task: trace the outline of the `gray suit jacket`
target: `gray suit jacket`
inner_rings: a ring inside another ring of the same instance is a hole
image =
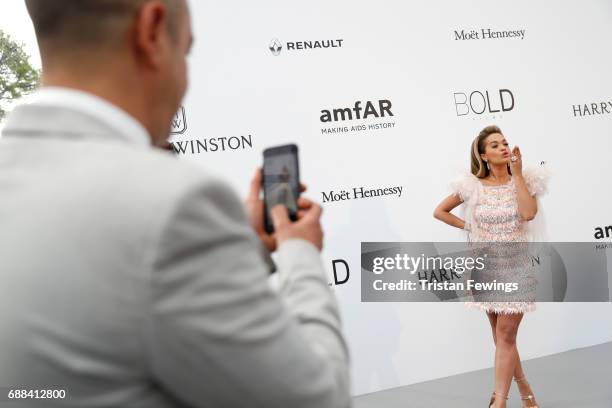
[[[278,294],[270,288],[259,242],[247,221],[241,201],[227,185],[169,154],[129,143],[100,120],[69,109],[32,104],[17,107],[7,121],[0,143],[0,387],[66,389],[66,400],[44,400],[44,407],[284,407],[349,407],[348,352],[341,332],[337,306],[325,278],[319,253],[311,243],[293,239],[279,246],[277,262],[282,286]],[[0,394],[0,406],[13,406]],[[33,406],[28,402],[17,407]]]

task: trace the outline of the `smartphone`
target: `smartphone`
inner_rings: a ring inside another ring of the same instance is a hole
[[[298,200],[300,192],[299,166],[298,157],[298,147],[294,144],[289,144],[266,149],[263,153],[264,158],[263,171],[264,211],[264,223],[266,232],[270,234],[275,232],[269,210],[278,204],[283,204],[287,207],[290,219],[293,221],[297,220],[298,206]]]

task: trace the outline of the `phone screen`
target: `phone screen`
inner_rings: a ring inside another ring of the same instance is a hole
[[[267,233],[273,232],[273,227],[269,213],[269,210],[278,204],[282,204],[287,207],[291,220],[296,220],[298,211],[297,202],[299,194],[299,172],[297,150],[297,146],[293,145],[288,145],[275,148],[267,149],[264,153],[264,164],[263,168],[264,184],[264,198],[266,210],[266,215],[265,220]]]

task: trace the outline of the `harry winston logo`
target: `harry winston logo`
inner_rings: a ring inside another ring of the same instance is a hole
[[[282,43],[277,39],[273,39],[270,44],[269,47],[270,50],[274,56],[279,56],[282,50]]]
[[[184,134],[187,129],[187,125],[185,109],[182,105],[179,110],[175,115],[172,121],[171,128],[171,134],[175,135],[180,134]]]

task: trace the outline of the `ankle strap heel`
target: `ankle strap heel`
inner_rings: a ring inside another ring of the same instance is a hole
[[[496,397],[502,398],[506,400],[508,400],[509,397],[500,393],[496,392],[493,392],[492,395],[488,408],[491,408],[493,405],[496,399]]]
[[[529,402],[529,405],[525,406],[525,408],[539,408],[539,405],[536,404],[534,395],[530,394],[528,395],[521,395],[521,400]],[[514,378],[515,382],[520,383],[518,382],[525,383],[529,384],[528,383],[525,376],[518,378]]]

